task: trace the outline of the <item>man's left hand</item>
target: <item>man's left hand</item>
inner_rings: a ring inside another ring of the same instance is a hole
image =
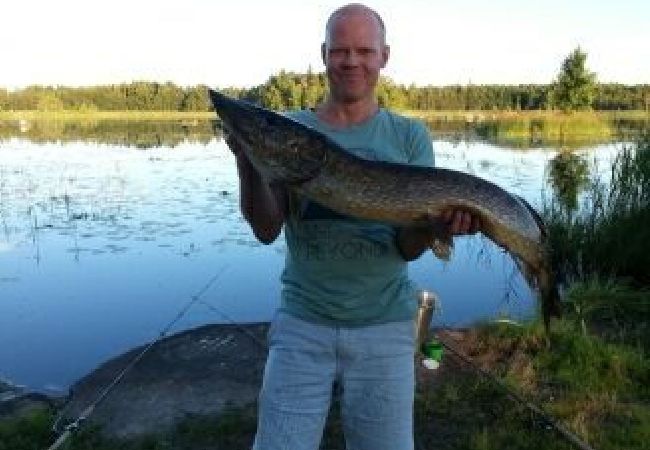
[[[421,255],[426,249],[431,247],[437,237],[445,241],[455,235],[462,235],[473,234],[480,230],[480,222],[478,217],[466,211],[460,210],[448,210],[442,216],[442,221],[438,218],[428,217],[424,218],[429,222],[428,226],[403,227],[398,229],[397,242],[398,248],[405,260],[410,261],[415,259]]]

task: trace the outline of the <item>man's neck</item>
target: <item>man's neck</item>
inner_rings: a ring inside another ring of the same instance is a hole
[[[319,118],[326,123],[335,127],[344,127],[361,123],[365,121],[377,113],[379,107],[375,98],[365,99],[355,102],[351,102],[347,103],[328,98],[325,102],[316,108],[316,113]]]

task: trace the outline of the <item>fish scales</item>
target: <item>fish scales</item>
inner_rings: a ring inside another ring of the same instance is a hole
[[[440,220],[438,245],[432,242],[432,249],[438,256],[445,256],[451,241],[443,221],[444,212],[451,210],[465,210],[479,218],[481,233],[514,256],[527,281],[540,292],[544,322],[548,330],[551,315],[559,315],[559,296],[545,246],[545,231],[539,215],[522,199],[509,193],[497,185],[482,178],[454,170],[366,160],[350,154],[325,135],[294,120],[258,106],[230,98],[210,89],[210,97],[227,133],[240,145],[254,166],[269,183],[280,183],[293,191],[343,214],[364,219],[381,221],[399,226],[415,226],[429,224],[427,217]]]

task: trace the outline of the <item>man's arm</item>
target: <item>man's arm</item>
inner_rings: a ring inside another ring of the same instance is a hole
[[[245,219],[250,225],[256,238],[264,244],[270,244],[277,238],[281,231],[285,216],[287,197],[285,190],[280,187],[271,187],[265,182],[233,139],[228,139],[227,142],[234,154],[236,159],[240,184],[240,208]]]

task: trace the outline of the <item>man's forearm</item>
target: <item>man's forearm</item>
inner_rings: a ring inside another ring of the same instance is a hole
[[[431,245],[433,238],[431,230],[424,228],[405,228],[397,228],[396,242],[399,252],[406,261],[411,261],[416,259],[424,253]]]

